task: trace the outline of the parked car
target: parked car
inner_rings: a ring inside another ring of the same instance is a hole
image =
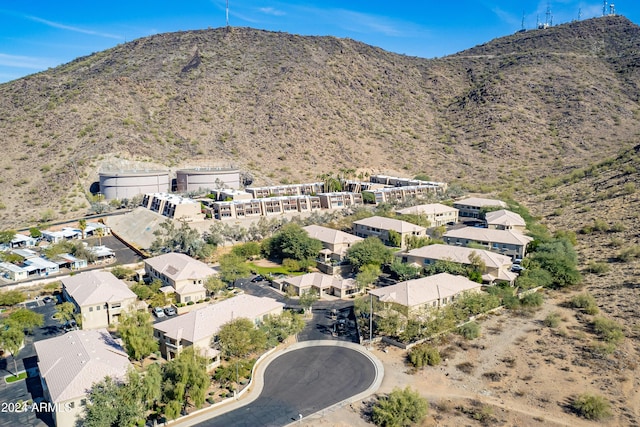
[[[77,324],[75,320],[68,320],[62,327],[62,329],[66,332],[74,331],[78,329],[78,328]]]
[[[259,282],[264,281],[264,277],[260,275],[258,275],[254,277],[251,280],[251,282]]]
[[[510,271],[519,273],[525,270],[526,269],[519,264],[513,264]]]
[[[164,312],[166,316],[173,316],[177,314],[176,310],[174,307],[170,306],[165,308],[164,307]]]
[[[156,307],[153,309],[153,313],[157,318],[161,318],[165,316],[164,309],[161,307]]]
[[[50,296],[45,296],[43,300],[44,303],[47,304],[53,301],[53,298]]]

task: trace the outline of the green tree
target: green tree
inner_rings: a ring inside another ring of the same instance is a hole
[[[121,336],[128,354],[133,359],[139,361],[154,352],[158,350],[158,343],[153,335],[153,328],[151,316],[148,312],[140,311],[133,311],[122,314],[118,326],[118,332]]]
[[[127,377],[127,385],[131,392],[131,397],[138,402],[142,402],[146,410],[153,410],[162,397],[162,387],[163,379],[161,366],[157,363],[153,363],[147,367],[146,371],[140,373],[135,370],[129,370]]]
[[[23,329],[16,325],[6,324],[0,324],[0,347],[11,354],[14,362],[14,373],[17,377],[18,373],[16,358],[17,353],[19,352],[23,344],[25,336],[24,335]]]
[[[29,229],[30,235],[33,238],[38,238],[42,236],[42,233],[40,229],[36,227],[32,227]]]
[[[260,244],[254,241],[250,241],[239,245],[234,246],[232,249],[232,253],[236,255],[245,259],[252,259],[259,256],[261,252]]]
[[[232,253],[229,253],[222,256],[219,261],[220,265],[219,267],[220,279],[229,285],[233,285],[237,279],[249,276],[250,274],[250,266],[246,263],[244,258],[238,256]]]
[[[260,328],[266,336],[266,343],[267,347],[274,347],[290,336],[301,332],[305,325],[304,321],[300,315],[290,310],[286,310],[279,315],[271,315],[266,318]]]
[[[392,336],[398,336],[399,333],[403,325],[403,322],[399,314],[395,312],[388,312],[384,315],[376,319],[376,327],[379,332],[385,335]]]
[[[16,234],[16,230],[2,230],[4,231],[0,231],[0,244],[6,244],[10,243],[13,238],[14,238]]]
[[[205,288],[210,294],[214,295],[221,291],[225,289],[226,285],[218,275],[212,275],[207,278],[204,283]]]
[[[422,269],[420,267],[402,262],[399,258],[395,258],[391,264],[390,269],[398,278],[398,280],[403,281],[414,279],[420,277]]]
[[[259,330],[254,326],[253,322],[246,318],[239,318],[223,324],[218,333],[218,341],[223,354],[228,357],[245,357],[249,354],[264,348],[266,344],[266,337],[263,331]]]
[[[64,303],[57,305],[55,314],[57,318],[60,322],[66,322],[71,320],[75,318],[75,310],[76,308],[74,304],[70,302],[64,302]]]
[[[165,408],[165,415],[170,418],[174,419],[179,415],[180,410],[191,404],[199,408],[204,404],[207,389],[210,383],[210,379],[207,373],[207,358],[200,355],[193,346],[189,346],[182,351],[178,356],[165,365],[163,388],[163,400],[168,404]]]
[[[376,426],[387,427],[407,427],[420,424],[426,417],[428,410],[427,401],[416,392],[407,386],[404,390],[396,388],[387,397],[381,397],[373,407],[372,420]]]
[[[141,399],[137,395],[138,391],[137,387],[138,383],[120,383],[109,377],[105,377],[104,380],[93,385],[88,395],[88,402],[82,425],[90,427],[105,427],[130,426],[135,425],[140,421],[144,419],[144,405]],[[134,374],[130,374],[128,378],[132,378]]]
[[[322,248],[322,243],[317,239],[311,238],[305,230],[295,223],[290,223],[285,225],[271,238],[269,243],[270,247],[270,255],[280,259],[290,258],[299,261],[311,259],[315,259]]]
[[[466,268],[464,265],[447,260],[438,260],[434,263],[430,264],[424,268],[425,274],[429,276],[441,273],[449,273],[455,275],[461,275],[466,276],[468,273]]]
[[[364,265],[357,274],[355,280],[360,290],[362,290],[373,284],[378,278],[382,274],[380,266],[374,265]]]
[[[85,239],[86,235],[85,236],[85,231],[87,227],[87,223],[86,219],[80,219],[78,222],[78,227],[81,231],[81,235],[82,239]]]
[[[181,221],[179,229],[172,221],[168,219],[160,224],[160,229],[153,232],[156,238],[151,244],[150,251],[155,254],[170,252],[176,252],[183,253],[196,258],[206,258],[212,253],[212,247],[206,244],[201,235],[197,230],[190,228],[186,221]]]
[[[137,295],[139,299],[145,301],[149,299],[153,296],[154,292],[153,291],[149,286],[142,283],[137,283],[131,286],[131,290]]]
[[[346,257],[353,266],[358,270],[363,266],[367,264],[381,266],[390,263],[393,258],[393,253],[391,249],[387,247],[376,237],[369,237],[352,245],[346,252]]]
[[[20,328],[27,333],[32,334],[35,327],[39,327],[43,326],[44,322],[44,316],[40,314],[25,308],[20,308],[9,315],[6,322],[13,324]]]
[[[397,247],[401,247],[402,245],[402,235],[396,231],[394,230],[389,230],[388,235],[388,239],[390,246]]]
[[[466,339],[471,340],[480,337],[480,325],[475,322],[468,322],[463,325],[458,329],[458,333]]]
[[[8,291],[0,292],[0,306],[12,306],[18,304],[22,302],[26,299],[25,295],[19,290],[10,290]]]
[[[309,290],[302,293],[299,298],[299,301],[305,312],[311,312],[312,306],[317,300],[318,302],[319,297],[318,293],[314,290]]]

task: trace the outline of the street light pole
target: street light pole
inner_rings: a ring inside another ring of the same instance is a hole
[[[372,344],[372,328],[373,308],[373,302],[372,295],[370,292],[370,310],[369,321],[370,319],[369,326],[370,338],[369,342],[371,346]]]

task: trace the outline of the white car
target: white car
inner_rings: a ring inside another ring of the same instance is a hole
[[[164,309],[161,307],[156,307],[153,309],[153,313],[156,317],[160,318],[165,317]]]

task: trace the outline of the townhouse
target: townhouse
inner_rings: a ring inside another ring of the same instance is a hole
[[[68,277],[62,278],[63,297],[74,304],[82,319],[82,329],[91,329],[106,328],[110,325],[117,324],[121,314],[137,308],[137,297],[122,280],[116,278],[111,272],[92,270]]]
[[[534,239],[514,230],[503,230],[472,227],[464,227],[459,229],[449,231],[443,235],[443,239],[446,244],[461,246],[478,245],[484,249],[495,252],[515,258],[523,258],[526,252],[528,244]]]
[[[396,219],[377,216],[370,217],[353,222],[353,232],[356,236],[364,238],[371,237],[377,237],[386,245],[393,245],[391,238],[392,231],[400,235],[400,246],[402,249],[406,248],[406,240],[408,236],[424,237],[427,236],[426,232],[426,228],[404,221]]]
[[[216,274],[211,268],[204,263],[194,259],[185,254],[177,253],[169,253],[146,259],[144,263],[145,274],[152,280],[157,279],[161,281],[165,287],[169,287],[171,292],[176,293],[176,302],[181,303],[196,302],[206,297],[206,291],[204,284],[207,278]]]
[[[218,332],[223,325],[235,319],[246,318],[258,325],[269,315],[280,315],[285,305],[271,298],[253,296],[244,294],[227,299],[215,304],[210,304],[203,308],[154,324],[154,335],[158,340],[161,353],[167,360],[173,360],[185,347],[193,346],[210,359],[210,367],[213,368],[219,364],[219,350],[215,348],[216,338]]]
[[[438,203],[434,203],[430,204],[424,204],[397,210],[396,213],[400,215],[421,215],[426,217],[430,223],[430,227],[437,227],[446,225],[450,223],[456,223],[458,220],[458,209]]]

